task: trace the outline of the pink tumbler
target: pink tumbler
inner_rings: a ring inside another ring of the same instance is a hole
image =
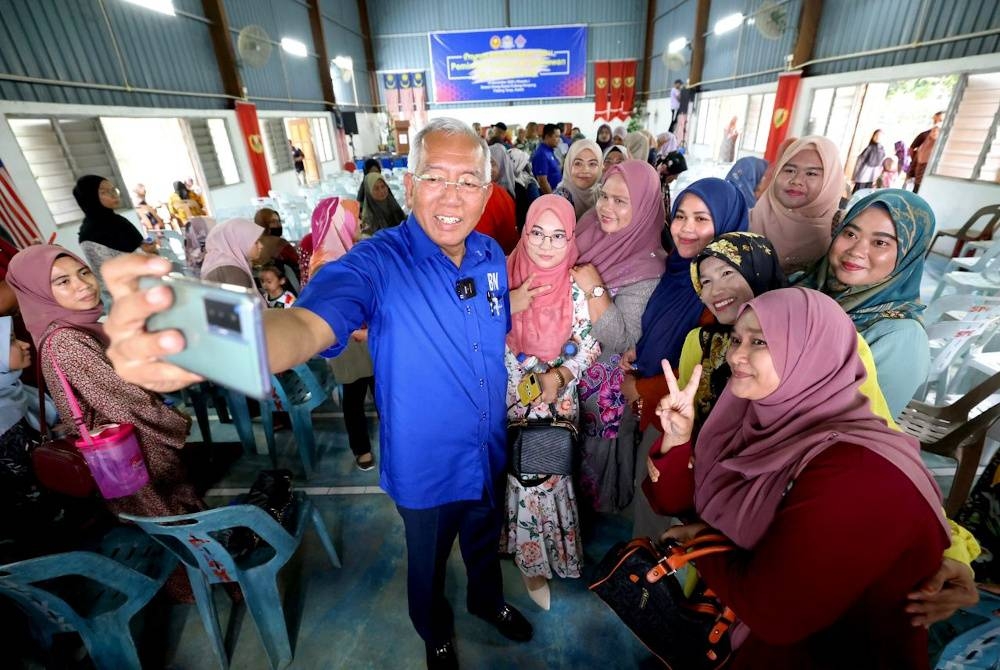
[[[125,497],[133,494],[148,483],[149,476],[139,444],[132,424],[111,424],[97,427],[90,432],[90,436],[76,440],[75,445],[81,452],[88,465],[102,495],[107,499]]]

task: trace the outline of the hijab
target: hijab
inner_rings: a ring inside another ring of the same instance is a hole
[[[612,144],[614,144],[614,138],[619,138],[624,141],[628,134],[627,129],[622,125],[618,125],[613,129],[612,136]]]
[[[93,242],[127,254],[139,248],[143,242],[143,236],[129,220],[117,214],[100,202],[99,192],[100,184],[107,179],[96,175],[85,175],[78,180],[72,192],[77,203],[85,215],[78,234],[79,242]]]
[[[506,189],[511,196],[515,197],[515,189],[514,166],[506,148],[503,144],[497,143],[489,146],[491,158],[496,161],[499,167],[499,176],[497,182]]]
[[[701,430],[694,453],[695,507],[700,517],[745,549],[752,549],[768,530],[789,487],[815,457],[834,444],[848,443],[869,449],[895,465],[916,487],[941,525],[942,532],[950,537],[950,530],[942,514],[940,490],[921,461],[917,439],[891,428],[871,412],[868,399],[858,391],[867,374],[857,352],[857,333],[837,302],[817,291],[796,287],[767,292],[746,304],[740,312],[754,308],[780,380],[778,388],[764,399],[753,401],[739,398],[726,388]]]
[[[620,152],[627,161],[630,157],[629,151],[626,146],[620,145],[616,145],[612,144],[604,150],[603,155],[605,161],[611,152],[616,151]]]
[[[572,144],[565,159],[565,171],[563,180],[560,184],[570,195],[577,219],[583,216],[585,212],[593,207],[596,203],[603,153],[597,143],[588,139],[578,139]],[[582,189],[575,184],[570,175],[572,163],[585,150],[591,151],[598,162],[598,178],[589,189]]]
[[[399,205],[384,179],[383,174],[376,172],[372,172],[365,176],[364,181],[365,194],[361,212],[361,217],[363,228],[367,234],[373,235],[379,231],[393,227],[405,220],[406,216]],[[385,200],[379,201],[372,196],[372,190],[378,181],[385,183],[388,192]]]
[[[757,187],[768,167],[767,161],[755,157],[748,156],[738,159],[724,178],[739,189],[746,200],[748,207],[752,208],[756,203],[757,199],[755,194]]]
[[[212,228],[206,237],[205,247],[206,251],[201,271],[203,277],[215,269],[230,266],[244,270],[252,282],[253,272],[248,256],[255,244],[266,232],[252,220],[244,218],[234,218],[221,223]]]
[[[843,169],[837,148],[831,140],[818,136],[807,136],[796,141],[787,149],[777,163],[774,174],[778,175],[791,160],[802,150],[813,149],[819,154],[823,169],[823,181],[819,192],[813,200],[794,210],[787,209],[777,199],[777,181],[772,181],[753,209],[751,220],[752,230],[768,237],[774,245],[779,254],[779,259],[786,272],[802,268],[818,260],[830,245],[832,219],[838,208],[844,185]]]
[[[354,234],[356,227],[356,220],[342,205],[339,197],[329,197],[321,200],[313,211],[311,229],[317,233],[320,239],[316,241],[310,232],[310,247],[306,252],[313,253],[313,247],[318,246],[326,252],[329,261],[337,260],[346,254],[354,245]]]
[[[613,137],[610,125],[605,123],[600,125],[597,130],[596,137],[596,142],[602,151],[603,151],[613,144]],[[608,133],[608,140],[604,141],[599,140],[602,129],[607,129]]]
[[[646,160],[650,150],[650,144],[649,139],[644,132],[636,131],[627,134],[625,138],[625,145],[627,148],[630,156],[637,159]]]
[[[658,148],[657,155],[662,158],[664,158],[670,153],[679,150],[679,144],[675,135],[671,132],[667,131],[660,134],[656,137],[656,140]]]
[[[676,369],[686,335],[697,323],[705,308],[691,282],[691,259],[682,257],[675,251],[668,256],[666,270],[648,301],[642,316],[641,336],[636,347],[636,365],[641,376],[650,377],[661,371],[661,359],[667,359]],[[748,212],[744,199],[736,187],[724,180],[716,178],[706,178],[694,182],[683,191],[672,205],[671,220],[675,216],[678,208],[688,194],[693,194],[703,200],[711,213],[716,237],[725,233],[748,230]]]
[[[531,157],[527,152],[514,148],[507,151],[508,155],[511,160],[515,183],[523,188],[527,188],[533,183],[537,186],[537,182],[534,177],[530,168]]]
[[[52,293],[51,280],[51,270],[58,257],[67,256],[88,267],[86,263],[77,256],[62,247],[54,245],[34,245],[19,251],[11,261],[6,279],[15,292],[23,319],[37,349],[47,329],[53,324],[64,325],[89,332],[106,346],[109,342],[102,325],[97,320],[104,314],[101,303],[87,310],[70,310],[58,304]]]
[[[11,317],[0,317],[0,344],[10,342],[9,346],[0,346],[0,434],[4,433],[24,418],[33,429],[40,430],[39,415],[39,396],[36,388],[27,386],[20,381],[22,370],[12,370],[10,366],[10,353],[13,341],[12,337],[13,321]],[[58,415],[52,400],[45,396],[46,424],[50,426],[58,424]]]
[[[180,181],[177,181],[173,183],[175,193],[180,199],[185,200],[189,199],[191,195],[189,190],[184,182]]]
[[[588,210],[578,222],[576,238],[580,254],[579,263],[594,263],[607,289],[617,289],[640,281],[659,277],[663,272],[664,265],[660,235],[665,216],[658,174],[647,162],[639,160],[627,160],[607,169],[601,180],[601,186],[613,175],[620,175],[627,185],[632,209],[631,222],[625,228],[610,234],[601,229],[595,208]]]
[[[573,206],[563,197],[553,194],[539,196],[530,206],[520,239],[506,262],[510,286],[520,286],[534,273],[534,285],[551,285],[548,291],[535,294],[528,309],[513,315],[511,329],[507,339],[508,346],[515,355],[522,352],[536,356],[543,361],[551,361],[558,357],[564,345],[571,337],[574,307],[571,292],[571,268],[576,264],[579,254],[575,234],[576,218]],[[562,225],[568,237],[565,257],[559,265],[548,269],[539,268],[528,256],[529,234],[538,219],[546,210],[554,213]]]
[[[834,237],[839,236],[847,225],[869,207],[880,207],[887,211],[894,224],[897,240],[897,253],[896,264],[889,276],[876,284],[857,286],[845,286],[838,281],[830,268],[828,255],[800,277],[792,278],[796,285],[818,289],[836,300],[853,321],[858,331],[862,332],[882,319],[918,319],[925,306],[920,303],[920,287],[924,264],[924,256],[935,230],[935,216],[927,202],[917,194],[899,189],[879,189],[860,199],[848,212],[835,231]]]

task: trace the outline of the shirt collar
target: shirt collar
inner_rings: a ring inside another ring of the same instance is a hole
[[[438,245],[429,238],[419,223],[411,213],[401,225],[409,240],[409,245],[415,264],[419,264],[432,257],[445,255]],[[465,257],[462,264],[477,264],[480,260],[491,257],[489,246],[487,242],[488,238],[472,231],[465,241]]]

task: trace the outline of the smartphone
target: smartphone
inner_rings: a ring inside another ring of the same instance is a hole
[[[184,351],[165,357],[171,362],[189,371],[247,396],[263,400],[270,396],[272,387],[263,328],[263,300],[255,291],[232,285],[208,282],[172,273],[162,277],[141,277],[139,285],[142,290],[163,284],[172,290],[174,300],[171,307],[150,317],[147,321],[148,331],[175,329],[182,333],[187,343]]]
[[[528,406],[541,395],[542,391],[535,373],[530,373],[522,378],[517,387],[517,392],[519,400],[522,405]]]

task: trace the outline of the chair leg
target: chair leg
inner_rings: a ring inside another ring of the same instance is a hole
[[[949,518],[954,518],[970,493],[977,469],[981,459],[985,441],[985,434],[976,443],[961,448],[958,454],[958,465],[956,471],[945,507],[946,513]]]
[[[210,584],[209,584],[200,570],[185,567],[193,591],[196,603],[205,631],[209,638],[222,670],[228,670],[229,660],[226,651]]]
[[[935,292],[932,298],[932,302],[940,297],[944,290],[946,286],[945,273],[938,282]]]
[[[82,639],[97,670],[143,670],[140,661],[128,622],[120,617],[101,616],[89,621],[90,626],[78,630]]]
[[[228,390],[224,391],[225,397],[231,413],[237,433],[246,453],[252,454],[256,454],[256,443],[246,397],[236,392]]]
[[[323,518],[319,510],[314,504],[310,504],[310,515],[313,526],[331,561],[332,565],[336,568],[341,568],[342,566],[339,556],[330,537]]]
[[[307,475],[314,469],[315,440],[313,432],[311,411],[301,406],[295,406],[289,409],[289,413],[295,438],[300,456]]]
[[[272,463],[272,467],[276,469],[278,468],[277,460],[276,445],[274,434],[273,409],[270,401],[264,400],[261,404],[261,416],[268,452]]]
[[[282,602],[276,581],[276,573],[261,570],[245,573],[241,580],[247,607],[254,621],[260,639],[265,648],[272,668],[276,670],[291,662],[292,654]]]

